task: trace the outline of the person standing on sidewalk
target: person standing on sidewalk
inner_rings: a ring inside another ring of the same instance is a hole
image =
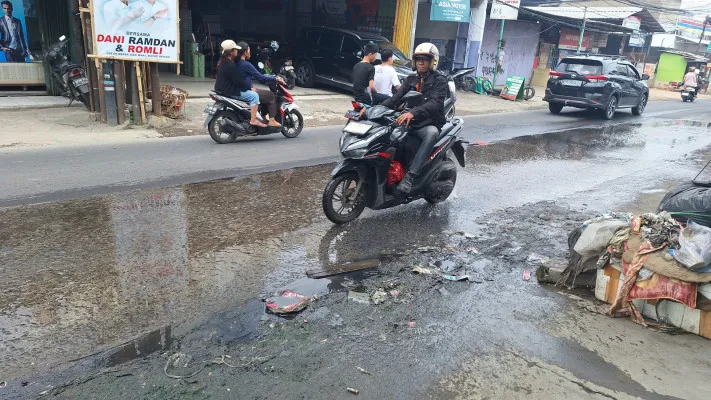
[[[384,49],[381,54],[381,58],[382,64],[375,66],[374,85],[376,89],[377,93],[371,93],[373,102],[376,105],[381,103],[391,97],[393,92],[393,87],[397,90],[401,85],[395,69],[393,67],[393,52],[389,49]]]
[[[377,93],[374,83],[375,68],[372,64],[377,58],[378,46],[372,42],[364,45],[364,55],[362,61],[356,64],[353,69],[353,83],[354,97],[355,101],[364,104],[373,105],[373,101],[371,94]]]

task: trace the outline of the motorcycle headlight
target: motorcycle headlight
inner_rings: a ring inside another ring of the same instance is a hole
[[[342,155],[346,158],[361,158],[365,156],[367,154],[368,150],[367,148],[361,148],[363,149],[349,150],[342,151]]]

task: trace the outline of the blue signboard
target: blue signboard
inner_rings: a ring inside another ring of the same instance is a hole
[[[432,0],[430,19],[434,21],[461,22],[469,22],[470,6],[470,0]]]

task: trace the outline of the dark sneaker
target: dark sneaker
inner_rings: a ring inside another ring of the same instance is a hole
[[[398,191],[404,194],[410,194],[415,176],[414,174],[408,172],[403,180],[399,183],[397,187]]]

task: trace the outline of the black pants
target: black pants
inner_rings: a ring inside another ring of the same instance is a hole
[[[419,174],[427,158],[433,150],[440,132],[438,128],[434,126],[424,126],[426,127],[411,130],[410,135],[417,137],[422,141],[417,152],[410,165],[409,171],[414,174]]]
[[[391,97],[386,94],[380,93],[373,93],[371,94],[372,100],[372,104],[373,106],[381,104],[384,101],[390,98]]]
[[[14,49],[9,49],[9,51],[4,51],[4,54],[7,62],[23,63],[25,62],[25,58],[22,53],[21,51]]]

